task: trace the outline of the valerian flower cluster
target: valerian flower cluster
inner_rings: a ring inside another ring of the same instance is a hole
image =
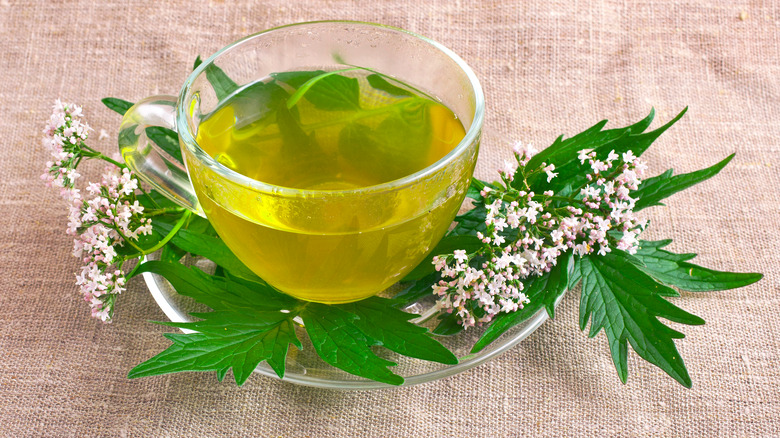
[[[60,194],[69,204],[70,209],[67,233],[74,236],[74,255],[83,261],[84,265],[76,276],[76,283],[91,308],[92,315],[108,323],[113,314],[116,295],[124,291],[126,281],[122,266],[126,258],[119,256],[118,249],[128,243],[133,247],[140,236],[152,233],[151,219],[143,217],[144,209],[135,196],[140,184],[135,176],[121,164],[86,145],[91,128],[83,121],[83,113],[81,107],[56,100],[48,125],[43,130],[44,136],[43,143],[52,155],[53,160],[46,163],[47,171],[41,177],[48,185],[60,188]],[[99,158],[109,163],[105,170],[99,183],[89,183],[86,187],[86,198],[75,185],[80,175],[76,168],[84,159]]]
[[[450,254],[435,257],[433,262],[442,279],[432,287],[439,308],[458,315],[458,322],[466,328],[491,321],[497,314],[517,311],[530,301],[523,292],[525,279],[549,272],[561,256],[569,251],[579,256],[594,253],[605,255],[614,247],[634,254],[638,248],[637,236],[647,225],[646,221],[638,219],[633,212],[635,201],[630,194],[641,182],[646,166],[630,151],[620,155],[612,151],[603,161],[597,159],[594,151],[587,149],[579,151],[580,164],[589,166],[585,183],[567,196],[557,195],[551,191],[536,193],[530,189],[527,180],[537,174],[546,178],[548,183],[556,177],[555,166],[544,163],[534,170],[526,167],[535,152],[533,146],[519,143],[514,147],[515,163],[507,163],[499,173],[501,181],[483,188],[480,194],[486,210],[483,230],[475,233],[483,245],[475,251],[457,250]]]

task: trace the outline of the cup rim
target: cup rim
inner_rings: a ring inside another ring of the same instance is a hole
[[[294,23],[276,27],[252,34],[233,42],[214,53],[191,72],[181,89],[177,100],[176,117],[177,131],[185,146],[197,159],[211,170],[223,177],[244,187],[251,188],[257,192],[272,193],[283,196],[300,197],[362,194],[389,191],[412,184],[436,173],[451,163],[479,138],[484,121],[485,100],[482,88],[474,72],[463,59],[449,48],[431,39],[403,29],[378,23],[348,20],[321,20]],[[431,45],[452,59],[466,75],[473,90],[475,103],[474,116],[462,140],[447,154],[434,163],[416,172],[397,179],[370,186],[349,189],[323,190],[301,189],[275,185],[248,177],[221,164],[203,150],[198,144],[191,132],[188,123],[185,99],[195,79],[204,73],[205,69],[224,53],[248,41],[268,33],[291,27],[322,24],[339,24],[337,23],[369,26],[390,30],[407,34]]]

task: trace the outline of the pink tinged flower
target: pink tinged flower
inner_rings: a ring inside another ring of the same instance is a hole
[[[634,246],[638,245],[637,234],[632,231],[625,231],[623,235],[618,244],[624,246],[619,249],[627,249]]]
[[[555,266],[559,252],[557,248],[551,247],[547,247],[542,250],[542,258],[547,262]]]
[[[446,266],[446,262],[445,258],[437,256],[435,256],[432,261],[434,265],[436,271],[441,271]]]
[[[520,308],[518,307],[520,307],[518,303],[512,300],[508,299],[500,299],[499,302],[501,306],[501,312],[508,313],[514,312]]]
[[[634,168],[638,175],[642,176],[647,169],[648,168],[646,164],[642,161],[638,160],[636,160],[634,164],[635,166]]]
[[[525,156],[526,158],[530,158],[534,156],[538,151],[533,145],[532,143],[528,143],[524,145],[522,142],[519,141],[514,144],[513,149],[514,153],[521,157]]]
[[[616,160],[620,157],[619,156],[614,150],[611,150],[608,155],[607,160],[607,162],[611,162]]]
[[[600,192],[599,188],[589,185],[582,189],[581,190],[580,192],[584,197],[589,198],[596,198],[599,196]]]
[[[612,228],[612,225],[610,220],[606,218],[599,216],[595,216],[592,220],[592,221],[596,226],[597,229],[603,232],[605,232]]]
[[[604,193],[609,196],[610,196],[615,193],[614,185],[614,181],[608,181],[603,185],[604,189]]]
[[[502,170],[499,172],[504,175],[511,181],[517,169],[517,164],[504,160],[504,166]]]
[[[576,245],[575,245],[574,249],[575,253],[579,256],[583,256],[591,252],[591,247],[586,243],[581,243]]]
[[[507,224],[506,220],[503,218],[493,219],[492,224],[493,226],[496,231],[502,231],[506,228]]]
[[[432,287],[433,291],[434,294],[438,296],[443,296],[448,292],[449,288],[446,286],[437,285],[433,285]]]
[[[554,164],[550,164],[549,166],[544,167],[544,172],[546,173],[547,177],[547,181],[548,183],[559,174],[557,173],[552,172],[556,169]]]
[[[464,263],[468,258],[467,254],[465,250],[455,250],[453,254],[454,254],[454,258],[460,263]]]
[[[593,160],[591,163],[591,167],[593,171],[593,172],[598,173],[609,169],[609,166],[605,163],[599,160]]]
[[[599,249],[598,254],[599,256],[603,256],[610,252],[611,252],[611,248],[608,246],[610,245],[602,244]]]
[[[623,161],[626,163],[631,163],[637,158],[633,153],[631,150],[628,151],[622,154]]]
[[[582,164],[592,156],[590,155],[593,150],[594,149],[583,149],[578,152],[578,158]]]

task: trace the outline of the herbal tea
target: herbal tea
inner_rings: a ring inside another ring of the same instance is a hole
[[[395,283],[419,263],[445,233],[463,198],[457,195],[433,202],[422,214],[410,215],[423,201],[416,192],[400,190],[380,198],[361,196],[359,189],[397,180],[429,167],[450,152],[466,134],[460,121],[448,108],[412,88],[378,74],[357,68],[331,72],[317,71],[283,72],[244,87],[222,100],[216,110],[205,116],[198,127],[197,140],[199,146],[221,164],[256,181],[302,191],[299,203],[283,202],[272,195],[226,190],[210,183],[199,160],[187,159],[199,202],[222,239],[248,267],[275,287],[298,298],[327,303],[349,302],[375,294]],[[458,181],[437,181],[443,193],[457,185],[459,194],[468,186],[468,175]],[[328,191],[333,202],[312,200],[310,191]],[[223,199],[233,199],[227,208]]]

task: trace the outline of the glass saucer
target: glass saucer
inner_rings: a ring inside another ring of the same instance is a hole
[[[390,370],[406,379],[402,386],[409,386],[429,382],[454,375],[491,360],[518,344],[548,319],[546,311],[542,308],[533,317],[509,330],[493,343],[476,353],[469,352],[484,330],[480,328],[473,328],[452,336],[440,336],[436,338],[459,358],[459,364],[447,365],[403,356],[384,349],[374,351],[379,355],[398,364]],[[290,345],[283,381],[303,385],[322,388],[363,390],[393,388],[394,386],[358,377],[340,370],[324,362],[315,352],[303,327],[296,325],[296,333],[304,347],[301,351]],[[176,322],[185,322],[193,320],[188,313],[208,310],[186,297],[179,295],[164,277],[147,272],[142,275],[152,295],[161,309],[170,320]],[[433,295],[411,305],[403,310],[422,315],[413,321],[432,330],[436,325]],[[207,259],[194,259],[187,262],[207,272],[213,272],[214,264]],[[277,379],[277,374],[263,361],[254,372]],[[155,258],[156,253],[148,258]]]

